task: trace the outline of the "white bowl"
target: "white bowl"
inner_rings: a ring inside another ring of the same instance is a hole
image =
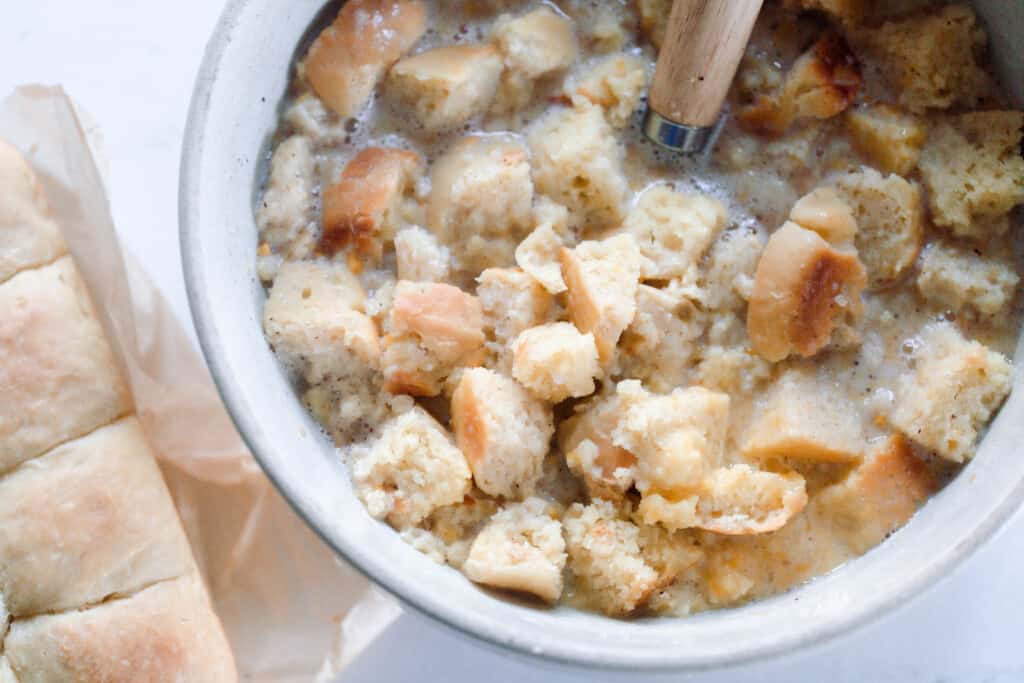
[[[1019,385],[995,421],[974,462],[892,538],[854,562],[789,593],[747,606],[680,619],[619,621],[562,607],[546,610],[515,602],[477,588],[455,570],[437,565],[401,541],[388,527],[370,518],[354,494],[344,465],[295,395],[287,377],[265,342],[260,322],[264,295],[255,273],[257,238],[252,209],[296,48],[320,11],[336,12],[341,3],[318,0],[234,0],[228,4],[208,48],[195,89],[183,151],[180,202],[183,259],[191,307],[205,355],[235,424],[270,477],[298,512],[337,553],[404,602],[458,630],[492,644],[560,662],[601,668],[691,671],[764,658],[827,639],[885,613],[941,579],[991,535],[1024,498],[1024,392]],[[1024,35],[1024,4],[996,0],[976,3],[990,30],[1006,81],[1017,86],[1018,106],[1024,97],[1024,63],[1016,37]]]

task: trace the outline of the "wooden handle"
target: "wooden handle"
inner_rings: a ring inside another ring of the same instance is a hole
[[[676,123],[697,127],[707,127],[715,124],[762,5],[762,0],[675,0],[654,77],[649,103],[656,113]]]

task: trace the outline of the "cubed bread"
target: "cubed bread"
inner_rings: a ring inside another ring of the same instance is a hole
[[[803,10],[821,11],[848,25],[857,25],[864,19],[866,0],[784,0],[783,6]]]
[[[426,10],[424,4],[416,0],[351,0],[345,3],[333,23],[325,29],[312,44],[300,68],[318,96],[337,114],[344,118],[355,116],[361,112],[385,71],[418,42],[426,28]]]
[[[494,266],[507,266],[513,264],[515,247],[532,227],[532,208],[534,189],[528,152],[518,140],[509,136],[469,136],[460,140],[437,161],[431,173],[432,188],[427,207],[428,228],[452,249],[459,268],[473,274]]]
[[[584,71],[572,78],[565,88],[566,93],[576,106],[582,106],[585,102],[600,107],[613,128],[622,129],[629,124],[640,102],[648,83],[648,67],[644,60],[634,54],[622,53],[604,57]]]
[[[635,27],[636,17],[631,13],[622,11],[621,6],[602,4],[593,7],[581,26],[581,40],[589,49],[598,54],[607,54],[621,50],[634,38],[636,31]]]
[[[636,0],[637,9],[639,14],[642,32],[656,49],[660,50],[666,33],[668,21],[672,5],[671,0]]]
[[[210,605],[198,572],[180,578],[159,582],[129,596],[112,596],[109,600],[84,609],[53,614],[45,614],[14,622],[5,640],[5,654],[17,681],[24,683],[64,682],[187,681],[202,683],[234,681],[238,679],[227,638]]]
[[[912,183],[895,174],[884,177],[875,169],[865,168],[859,172],[842,175],[835,181],[834,190],[851,209],[857,225],[855,243],[858,255],[867,271],[869,288],[878,289],[894,283],[914,264],[922,245],[924,229],[924,214],[920,189],[916,183]]]
[[[513,362],[513,377],[537,397],[556,404],[568,398],[584,397],[595,391],[595,378],[602,376],[597,349],[592,333],[583,334],[571,323],[559,322],[528,329],[519,335],[512,344]]]
[[[565,542],[562,535],[562,525],[553,514],[552,505],[543,499],[532,497],[523,502],[509,505],[495,514],[474,540],[462,569],[466,576],[475,582],[489,586],[533,595],[548,603],[555,603],[562,594],[563,581],[562,572],[566,563]]]
[[[685,283],[696,283],[700,260],[724,226],[727,218],[725,206],[716,199],[701,195],[685,195],[664,185],[656,185],[643,193],[623,224],[624,229],[635,237],[641,253],[651,262],[643,271],[644,279],[659,280],[681,279]]]
[[[904,176],[909,175],[917,165],[920,154],[928,134],[925,122],[920,118],[887,104],[875,104],[862,106],[849,110],[846,115],[846,130],[856,149],[869,160],[871,164],[884,173],[893,173]]]
[[[607,367],[614,361],[616,346],[621,335],[633,320],[636,313],[636,295],[644,262],[635,238],[629,234],[620,234],[605,240],[583,242],[574,249],[563,248],[561,253],[562,273],[568,289],[568,311],[571,320],[582,333],[593,333],[603,366]]]
[[[866,271],[855,253],[836,250],[817,234],[788,221],[771,236],[758,264],[754,286],[749,303],[747,323],[749,338],[755,352],[767,361],[778,362],[793,354],[808,357],[815,355],[832,341],[833,333],[854,326],[863,312],[861,294],[867,283]]]
[[[753,103],[737,111],[737,120],[741,126],[753,132],[765,135],[779,136],[785,133],[794,122],[807,119],[822,120],[838,116],[853,102],[862,84],[862,76],[858,60],[844,39],[836,33],[827,33],[796,60],[778,91],[758,95]]]
[[[58,227],[52,216],[48,203],[35,173],[18,151],[12,146],[0,139],[0,198],[0,284],[23,269],[32,268],[50,263],[66,253],[66,247]]]
[[[624,151],[601,108],[594,106],[557,107],[542,116],[529,130],[528,141],[532,154],[534,179],[537,191],[570,209],[573,225],[584,225],[593,230],[618,227],[625,215],[625,204],[629,191],[623,168]]]
[[[602,611],[609,616],[624,616],[632,613],[646,601],[659,585],[659,574],[644,560],[640,546],[640,531],[636,524],[620,517],[613,503],[598,499],[588,505],[574,504],[566,514],[563,520],[569,567],[580,586]]]
[[[257,226],[260,232],[260,240],[274,251],[289,254],[294,243],[315,224],[314,185],[314,162],[312,144],[308,138],[296,135],[289,138],[278,145],[271,158],[267,184],[256,214]]]
[[[1005,357],[978,342],[966,340],[952,324],[936,323],[925,327],[920,336],[920,347],[913,370],[902,378],[890,422],[914,442],[953,462],[961,463],[973,458],[978,434],[1001,405],[1011,390],[1013,371],[1012,365]]]
[[[632,486],[635,480],[636,456],[613,443],[613,433],[621,417],[622,405],[618,397],[613,394],[596,398],[577,408],[576,414],[562,422],[558,429],[558,444],[571,471],[583,481],[589,496],[594,499],[620,500]]]
[[[542,223],[519,244],[515,252],[516,261],[520,268],[532,277],[552,295],[564,292],[567,288],[561,273],[560,253],[564,243],[550,223]]]
[[[863,31],[860,39],[869,55],[884,67],[878,71],[901,104],[915,113],[934,108],[946,109],[954,105],[973,107],[977,105],[981,96],[991,87],[989,78],[976,61],[986,46],[986,36],[978,24],[973,10],[968,5],[956,4],[936,10],[931,8]]]
[[[757,264],[766,243],[766,236],[754,229],[745,227],[722,232],[709,249],[699,282],[698,299],[707,310],[719,312],[740,312],[744,309],[753,289]]]
[[[937,241],[928,246],[922,257],[916,282],[917,290],[925,300],[954,312],[970,311],[983,316],[994,316],[1004,311],[1013,299],[1020,279],[1010,264],[983,256],[980,252],[966,249],[949,242]]]
[[[491,36],[503,55],[505,68],[528,80],[535,80],[567,69],[577,59],[578,47],[572,22],[564,16],[557,13],[547,6],[542,5],[536,9],[519,16],[502,15],[494,23]]]
[[[858,461],[864,452],[866,441],[857,408],[811,371],[791,370],[782,375],[761,399],[753,423],[747,433],[742,453],[746,458],[763,460],[791,458],[813,462],[833,462],[848,463]]]
[[[391,242],[401,224],[401,203],[414,189],[416,178],[422,167],[422,161],[417,153],[393,148],[370,147],[361,151],[346,165],[338,181],[324,190],[322,200],[322,230],[320,247],[329,256],[343,249],[352,248],[359,254],[379,258],[387,244]]]
[[[1005,232],[1009,226],[1003,219],[1009,211],[1024,200],[1024,159],[1020,153],[1024,112],[1014,111],[987,111],[970,113],[947,119],[933,127],[919,163],[922,177],[929,192],[931,215],[936,224],[947,228],[955,235],[984,241],[993,232]]]
[[[828,242],[837,246],[847,246],[852,244],[858,231],[858,225],[850,207],[831,187],[819,187],[797,201],[790,214],[790,220],[802,227],[817,233]]]
[[[418,226],[411,226],[398,232],[394,239],[397,275],[400,280],[416,282],[440,282],[447,278],[451,269],[451,251],[439,242],[435,235]]]
[[[521,501],[532,493],[540,476],[543,461],[548,451],[554,427],[551,409],[512,379],[486,368],[474,368],[464,371],[452,397],[451,414],[457,443],[469,462],[477,487],[488,494]]]
[[[0,377],[0,473],[5,472],[59,444],[86,434],[129,413],[133,404],[83,284],[69,256],[63,258],[42,268],[22,271],[0,286]]]
[[[450,131],[483,114],[490,106],[495,96],[503,69],[502,56],[493,45],[455,45],[432,49],[401,60],[391,68],[386,81],[386,92],[403,114],[411,116],[417,125],[430,132]]]
[[[706,479],[696,505],[695,521],[691,522],[685,500],[681,504],[667,497],[657,496],[642,502],[640,513],[646,517],[659,519],[669,529],[693,526],[722,535],[750,535],[768,533],[780,529],[804,509],[807,503],[806,484],[804,478],[796,473],[780,473],[758,470],[743,464],[720,468],[711,472]]]
[[[617,395],[621,403],[621,413],[613,433],[613,444],[637,456],[636,487],[643,497],[653,493],[673,495],[699,489],[706,475],[721,464],[724,453],[730,402],[729,396],[697,387],[678,389],[667,395],[650,394],[635,379],[618,383]]]
[[[152,583],[189,573],[193,559],[171,498],[136,418],[127,418],[61,446],[22,465],[0,481],[0,577],[0,594],[13,618],[61,611],[99,602],[112,595],[127,595]]]
[[[388,334],[383,341],[381,363],[387,391],[418,396],[435,396],[440,393],[445,379],[459,367],[470,367],[482,364],[485,352],[484,316],[482,306],[477,298],[451,285],[439,283],[417,283],[401,281],[396,286],[388,321]]]
[[[363,368],[376,368],[380,354],[378,334],[374,323],[365,313],[365,295],[359,282],[344,264],[321,262],[288,262],[281,267],[264,309],[263,322],[268,341],[282,361],[311,384],[317,384],[328,378],[363,374]]]
[[[522,270],[514,268],[489,268],[478,277],[477,295],[483,307],[485,318],[485,328],[489,337],[488,348],[497,361],[497,366],[509,375],[512,367],[511,343],[525,330],[549,322],[555,307],[555,300],[535,279]]]
[[[704,318],[693,302],[673,288],[660,289],[640,284],[636,297],[636,314],[622,336],[619,345],[619,363],[626,376],[641,379],[657,391],[665,391],[686,384],[697,348],[697,341],[704,331]]]
[[[854,553],[860,554],[877,545],[891,533],[904,525],[938,487],[938,482],[922,460],[915,456],[907,440],[901,435],[893,435],[880,442],[844,480],[821,491],[813,502],[820,514],[828,519],[834,535]]]
[[[437,508],[461,502],[471,488],[471,474],[465,458],[444,428],[422,408],[416,407],[384,423],[379,437],[372,444],[357,446],[351,452],[353,482],[357,493],[373,517],[387,520],[396,530],[418,525]]]

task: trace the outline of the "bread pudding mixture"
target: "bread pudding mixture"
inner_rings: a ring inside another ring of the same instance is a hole
[[[1020,323],[1014,207],[1024,201],[1023,114],[1009,109],[986,65],[986,35],[968,6],[858,0],[785,0],[766,4],[730,94],[727,121],[711,159],[681,160],[656,152],[639,134],[639,119],[670,2],[350,0],[300,55],[257,212],[260,275],[269,289],[264,321],[269,344],[295,376],[303,399],[350,463],[354,486],[372,516],[384,520],[416,548],[482,585],[620,615],[686,613],[737,604],[782,591],[866,552],[896,530],[974,455],[979,437],[1011,390],[1011,354]]]

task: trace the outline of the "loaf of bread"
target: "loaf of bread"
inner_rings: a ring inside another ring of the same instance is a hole
[[[89,299],[31,168],[11,146],[0,143],[0,350],[0,498],[0,683],[178,682],[217,683],[237,680],[232,656],[219,621],[214,614],[172,500],[133,410],[130,395]]]

